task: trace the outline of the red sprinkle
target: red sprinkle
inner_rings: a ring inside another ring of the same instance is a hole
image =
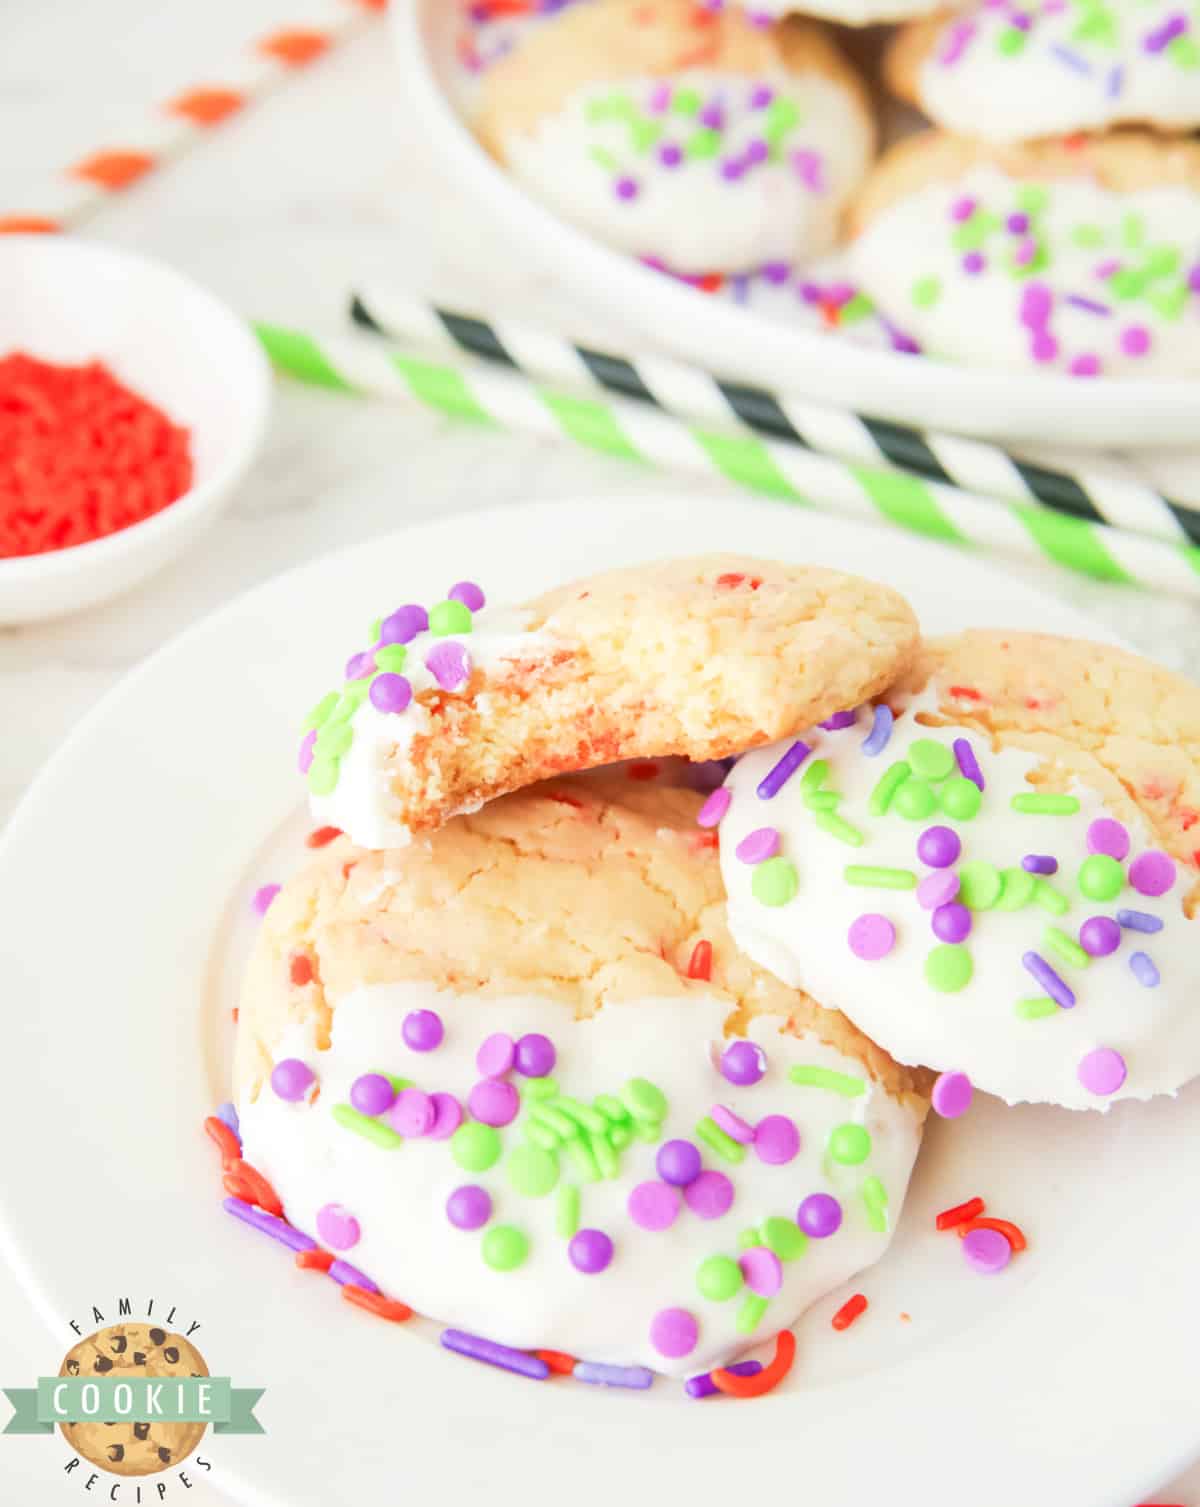
[[[991,1229],[1004,1235],[1012,1247],[1014,1254],[1024,1251],[1027,1247],[1026,1238],[1018,1226],[1006,1220],[991,1218],[974,1218],[957,1227],[956,1232],[962,1239],[972,1231],[978,1229]]]
[[[566,1353],[553,1350],[540,1349],[533,1351],[534,1355],[545,1363],[551,1372],[562,1375],[572,1375],[577,1362],[575,1358]]]
[[[964,686],[951,686],[949,689],[949,695],[957,699],[961,699],[973,701],[979,701],[983,699],[981,693],[977,690],[973,688]]]
[[[319,849],[329,844],[342,835],[342,829],[332,826],[325,826],[311,832],[306,839],[306,846],[312,849]]]
[[[298,953],[291,958],[289,968],[289,975],[292,983],[299,987],[305,986],[313,980],[313,970],[312,961],[306,954]]]
[[[740,573],[723,573],[717,577],[716,584],[721,587],[734,588],[742,584],[745,579],[745,575]]]
[[[974,1197],[961,1204],[945,1210],[937,1215],[935,1222],[937,1230],[942,1231],[954,1228],[984,1213],[986,1205],[981,1197]]]
[[[794,1334],[788,1329],[779,1333],[776,1339],[776,1351],[773,1360],[760,1372],[754,1376],[742,1377],[735,1375],[724,1369],[718,1369],[711,1372],[711,1380],[720,1391],[728,1395],[741,1398],[758,1397],[770,1392],[786,1377],[794,1362],[796,1346]]]
[[[838,1311],[832,1318],[831,1322],[834,1329],[840,1331],[847,1329],[868,1308],[868,1301],[865,1296],[860,1293],[852,1296]]]
[[[247,1195],[247,1200],[255,1204],[267,1212],[279,1217],[283,1216],[283,1207],[271,1184],[253,1165],[243,1160],[240,1160],[230,1166],[226,1175],[226,1182],[237,1180],[247,1191]]]
[[[216,1116],[210,1116],[205,1119],[204,1124],[205,1131],[217,1146],[221,1154],[223,1168],[227,1170],[241,1160],[241,1147],[232,1129]]]
[[[336,1258],[331,1253],[319,1248],[297,1251],[295,1258],[295,1265],[301,1269],[313,1269],[327,1272]]]
[[[627,776],[630,780],[639,781],[647,781],[655,779],[659,772],[659,764],[647,761],[631,763],[628,767]]]
[[[397,1300],[386,1298],[383,1294],[375,1293],[354,1284],[343,1284],[342,1289],[342,1296],[353,1304],[388,1321],[398,1323],[408,1321],[413,1315],[413,1309],[406,1304]]]
[[[688,966],[687,975],[688,979],[707,981],[711,980],[713,950],[711,942],[702,939],[694,947]]]

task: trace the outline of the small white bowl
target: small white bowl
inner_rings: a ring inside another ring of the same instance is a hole
[[[128,252],[73,238],[33,235],[0,237],[0,357],[18,351],[56,363],[104,362],[124,384],[162,408],[173,421],[190,429],[194,480],[189,492],[155,515],[96,541],[41,554],[0,559],[0,625],[37,621],[91,606],[121,592],[166,564],[214,520],[249,467],[263,437],[271,386],[270,366],[247,324],[205,290],[168,267]]]

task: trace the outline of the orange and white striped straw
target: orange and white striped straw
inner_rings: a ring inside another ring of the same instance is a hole
[[[385,9],[388,0],[320,0],[315,19],[307,24],[281,26],[251,42],[235,60],[215,75],[219,80],[189,87],[151,109],[144,120],[115,140],[69,166],[36,193],[34,201],[19,211],[0,213],[0,233],[58,232],[76,224],[102,205],[208,136],[216,127],[364,29]]]

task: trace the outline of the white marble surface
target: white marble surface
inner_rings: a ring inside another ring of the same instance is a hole
[[[338,329],[347,288],[356,278],[385,275],[466,305],[499,302],[530,312],[562,312],[553,288],[541,287],[447,181],[397,96],[383,28],[379,26],[92,220],[87,233],[169,259],[254,316],[320,329]],[[0,821],[7,815],[48,754],[99,696],[157,645],[229,598],[280,570],[336,547],[427,518],[520,500],[564,498],[564,523],[571,494],[646,487],[643,474],[620,463],[521,437],[481,432],[433,417],[293,387],[280,388],[264,453],[226,518],[181,562],[111,606],[36,628],[0,631]],[[112,139],[143,103],[207,79],[246,37],[278,23],[306,21],[305,0],[179,0],[167,7],[144,0],[38,0],[37,6],[0,0],[0,212],[19,208],[40,174]],[[1022,564],[1021,573],[1089,610],[1145,650],[1178,667],[1194,666],[1200,646],[1200,609]],[[11,1279],[0,1272],[0,1382],[19,1386],[56,1357]],[[59,1482],[51,1463],[63,1453],[42,1439],[0,1442],[0,1501],[57,1502],[82,1489]],[[1158,1494],[1161,1501],[1200,1503],[1199,1469]],[[215,1500],[210,1487],[185,1493],[190,1503]],[[708,491],[738,497],[714,479]]]

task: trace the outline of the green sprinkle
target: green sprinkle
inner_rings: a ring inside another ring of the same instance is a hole
[[[795,102],[787,98],[781,97],[775,99],[768,108],[764,120],[764,134],[770,144],[775,145],[801,122],[801,112]]]
[[[1036,886],[1036,877],[1022,868],[1007,868],[1002,871],[1003,886],[998,898],[995,902],[995,908],[1004,911],[1014,911],[1022,908],[1033,899]]]
[[[333,1105],[332,1116],[337,1123],[379,1146],[388,1149],[394,1149],[403,1144],[403,1138],[386,1124],[374,1118],[361,1113],[345,1102]]]
[[[461,1125],[450,1139],[450,1151],[457,1164],[464,1170],[472,1172],[482,1172],[493,1166],[501,1155],[501,1139],[496,1130],[484,1124],[473,1122]]]
[[[389,644],[375,651],[374,658],[377,669],[384,672],[395,673],[400,673],[405,667],[407,659],[407,650],[405,646],[400,644]]]
[[[1140,297],[1145,290],[1148,280],[1142,270],[1131,268],[1121,268],[1108,279],[1108,289],[1113,296],[1120,301],[1131,301]]]
[[[685,155],[692,160],[706,160],[715,157],[719,151],[721,138],[715,129],[704,127],[694,132],[684,144]]]
[[[956,229],[951,239],[956,250],[967,251],[979,249],[986,243],[989,236],[998,229],[1002,223],[999,216],[991,212],[977,209],[970,219]]]
[[[561,1139],[553,1130],[546,1126],[538,1124],[530,1120],[526,1120],[522,1127],[525,1134],[529,1141],[542,1150],[548,1152],[553,1152],[558,1150],[562,1143]]]
[[[1015,56],[1024,50],[1028,40],[1027,33],[1016,27],[1007,27],[996,36],[996,49],[1004,56]]]
[[[762,1230],[762,1240],[783,1263],[797,1259],[805,1253],[808,1245],[808,1235],[792,1220],[776,1216],[771,1216],[765,1220]]]
[[[631,1143],[634,1138],[634,1131],[631,1124],[618,1124],[609,1126],[607,1137],[610,1144],[618,1153]]]
[[[302,731],[307,732],[314,729],[320,728],[330,715],[339,700],[339,692],[333,691],[324,696],[310,711],[302,725]]]
[[[957,899],[970,909],[979,911],[991,909],[1000,897],[1003,886],[1003,878],[1000,871],[989,863],[981,861],[971,861],[960,865],[958,872],[960,883]]]
[[[635,1117],[641,1120],[651,1120],[660,1121],[666,1116],[669,1107],[667,1099],[660,1088],[645,1078],[635,1077],[625,1084],[624,1089],[625,1101]]]
[[[556,1208],[556,1232],[561,1238],[569,1239],[578,1231],[580,1212],[580,1191],[577,1185],[564,1183],[558,1188]]]
[[[807,791],[819,790],[823,784],[830,771],[829,761],[822,759],[817,759],[805,770],[799,782],[799,789]]]
[[[368,642],[375,645],[379,640],[382,631],[383,617],[377,617],[371,624],[368,633]]]
[[[391,1085],[394,1093],[397,1095],[404,1090],[415,1086],[414,1082],[405,1078],[386,1073],[382,1075],[387,1078]]]
[[[712,1118],[706,1116],[697,1123],[694,1133],[712,1151],[730,1163],[739,1164],[744,1160],[746,1154],[744,1146],[727,1135]]]
[[[1200,46],[1194,38],[1185,36],[1178,36],[1169,43],[1166,49],[1167,56],[1176,66],[1191,70],[1200,68]]]
[[[620,1167],[618,1156],[606,1134],[602,1133],[598,1134],[588,1133],[587,1144],[593,1155],[598,1167],[602,1179],[613,1179],[619,1175]]]
[[[566,1142],[565,1152],[573,1164],[580,1177],[587,1182],[599,1182],[601,1175],[594,1154],[589,1144],[579,1138]]]
[[[1092,42],[1100,46],[1113,47],[1117,45],[1117,32],[1113,17],[1104,9],[1096,8],[1071,33],[1072,40],[1082,42]]]
[[[1143,217],[1133,212],[1128,212],[1122,217],[1120,233],[1123,244],[1130,249],[1138,249],[1143,245],[1145,238],[1145,221]]]
[[[848,1098],[860,1097],[866,1090],[866,1081],[834,1070],[814,1065],[798,1064],[790,1068],[788,1076],[791,1082],[799,1086],[823,1088]]]
[[[808,809],[819,812],[834,812],[843,798],[841,794],[833,791],[816,790],[802,793],[802,799],[804,804]]]
[[[1082,862],[1077,877],[1077,884],[1083,895],[1090,899],[1103,902],[1114,899],[1125,886],[1125,873],[1123,867],[1115,858],[1105,854],[1094,854]]]
[[[504,1272],[513,1270],[522,1265],[528,1256],[529,1242],[523,1232],[510,1225],[495,1225],[484,1234],[481,1248],[484,1261],[493,1270]]]
[[[722,1302],[732,1298],[743,1288],[744,1280],[737,1262],[727,1256],[717,1255],[708,1258],[701,1263],[696,1272],[696,1285],[702,1296],[711,1301]]]
[[[661,1139],[662,1131],[662,1124],[661,1120],[635,1119],[632,1124],[632,1134],[640,1141],[651,1144]]]
[[[888,1201],[886,1189],[881,1180],[876,1176],[870,1176],[864,1180],[861,1191],[869,1228],[878,1233],[886,1233],[888,1226]]]
[[[839,308],[837,318],[839,328],[855,323],[868,316],[874,311],[874,303],[865,295],[858,291]]]
[[[844,871],[844,880],[853,886],[881,888],[899,890],[911,890],[917,888],[917,875],[908,869],[875,866],[848,865]]]
[[[364,679],[345,684],[337,704],[326,721],[337,722],[348,720],[353,716],[369,693],[369,681]]]
[[[1168,289],[1150,291],[1147,297],[1148,303],[1165,319],[1172,321],[1177,320],[1182,314],[1189,298],[1189,292],[1186,285],[1181,282]]]
[[[608,1121],[600,1112],[568,1096],[561,1096],[555,1100],[554,1108],[566,1115],[591,1134],[602,1135],[606,1133],[608,1126]],[[660,1114],[653,1118],[662,1118]]]
[[[817,826],[842,842],[854,847],[861,847],[865,840],[863,833],[858,829],[832,811],[818,812],[815,821]]]
[[[1083,224],[1075,227],[1071,233],[1071,239],[1074,244],[1082,249],[1099,249],[1105,244],[1106,238],[1104,231],[1096,225]]]
[[[662,137],[662,126],[653,120],[631,118],[628,122],[631,144],[634,150],[641,154],[646,154]]]
[[[880,816],[886,813],[897,791],[911,775],[911,766],[904,760],[894,763],[888,768],[872,790],[869,800],[869,810],[872,815]]]
[[[781,856],[775,856],[755,866],[751,884],[752,894],[761,904],[775,908],[788,904],[795,896],[798,890],[798,874],[793,862]]]
[[[1063,961],[1079,968],[1088,967],[1091,960],[1087,952],[1072,938],[1060,929],[1055,927],[1046,927],[1043,933],[1043,943]]]
[[[973,974],[973,962],[967,949],[963,945],[942,943],[934,947],[927,956],[924,970],[926,978],[931,987],[941,992],[950,993],[958,992],[969,983]]]
[[[835,1162],[845,1165],[859,1165],[867,1160],[870,1154],[872,1144],[870,1134],[863,1126],[852,1123],[845,1123],[836,1127],[830,1134],[828,1145],[829,1154]]]
[[[528,1078],[523,1085],[523,1098],[530,1101],[538,1102],[553,1098],[557,1095],[559,1091],[557,1082],[553,1077],[548,1076],[539,1078]]]
[[[1047,1017],[1058,1014],[1060,1008],[1054,1000],[1046,996],[1040,996],[1019,1000],[1014,1007],[1015,1013],[1019,1018],[1026,1020],[1033,1020]]]
[[[532,1123],[542,1126],[553,1132],[565,1142],[579,1135],[579,1127],[575,1121],[560,1111],[556,1104],[543,1102],[539,1104],[532,1104],[529,1108],[529,1116]]]
[[[472,630],[472,614],[465,604],[456,600],[444,600],[429,610],[429,632],[436,637],[470,634]]]
[[[1171,276],[1178,272],[1181,260],[1178,249],[1169,245],[1161,245],[1151,248],[1147,253],[1143,263],[1143,270],[1148,276],[1155,278]]]
[[[739,1233],[738,1240],[738,1245],[740,1249],[747,1249],[762,1243],[759,1231],[752,1227],[743,1230]]]
[[[908,758],[914,773],[922,779],[938,782],[950,775],[957,766],[953,750],[942,742],[928,738],[914,740],[908,750]]]
[[[526,1197],[540,1198],[552,1191],[558,1181],[559,1171],[557,1158],[553,1153],[533,1146],[515,1148],[507,1159],[506,1170],[510,1183],[516,1191]]]
[[[591,159],[607,172],[616,174],[620,169],[620,162],[616,155],[608,149],[598,145],[593,145],[588,150],[588,154]]]
[[[893,804],[897,813],[910,820],[921,821],[927,819],[937,806],[937,798],[932,786],[923,779],[909,778],[901,784],[894,798]]]
[[[911,300],[915,307],[923,309],[931,307],[937,302],[941,295],[942,287],[940,279],[934,276],[926,276],[917,280],[912,286],[910,294]]]
[[[339,776],[339,765],[336,759],[314,758],[307,774],[307,787],[313,795],[322,796],[330,794],[337,785]]]
[[[739,1332],[744,1334],[753,1332],[758,1326],[766,1312],[768,1305],[768,1300],[756,1295],[747,1297],[740,1306],[736,1320],[736,1328]]]
[[[1026,814],[1040,814],[1067,815],[1077,813],[1080,807],[1079,798],[1069,795],[1046,792],[1021,793],[1012,797],[1011,805],[1013,810]]]
[[[688,88],[681,88],[676,91],[673,97],[671,107],[674,113],[681,115],[692,116],[697,115],[702,106],[702,98],[698,91]]]
[[[629,1122],[631,1118],[631,1112],[616,1096],[608,1094],[600,1094],[594,1099],[595,1108],[613,1124],[624,1124]]]
[[[978,813],[982,800],[982,794],[974,782],[961,775],[950,779],[939,788],[938,797],[941,810],[952,819],[960,821],[971,821]]]
[[[348,721],[325,725],[318,733],[314,745],[314,758],[337,760],[350,748],[354,738],[354,728]]]
[[[1038,878],[1035,883],[1034,894],[1034,900],[1037,905],[1052,915],[1059,916],[1067,912],[1070,902],[1060,891],[1043,879]]]

